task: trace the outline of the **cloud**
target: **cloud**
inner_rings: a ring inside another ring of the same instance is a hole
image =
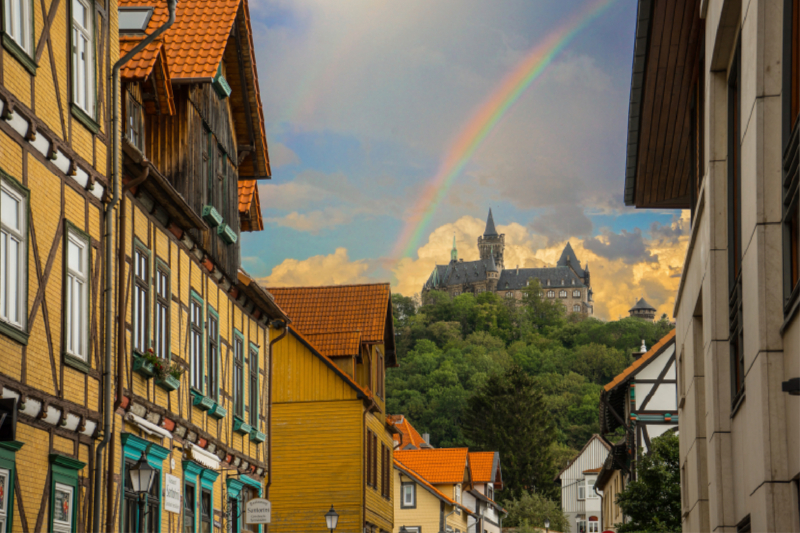
[[[374,268],[370,261],[364,260],[351,261],[346,248],[337,248],[333,254],[314,256],[304,260],[288,259],[274,267],[270,275],[257,281],[267,287],[304,286],[314,286],[364,283],[376,281],[368,275]]]
[[[583,237],[591,235],[593,228],[593,223],[586,215],[580,206],[572,204],[568,204],[548,209],[545,213],[535,218],[531,224],[531,229],[540,234],[548,238],[548,242],[559,242],[564,240],[571,236]]]
[[[276,169],[284,166],[298,164],[300,163],[300,159],[294,151],[282,143],[278,142],[274,143],[270,143],[269,150],[271,169]]]
[[[689,211],[684,211],[680,214],[674,215],[671,223],[662,224],[657,221],[653,222],[650,227],[650,234],[653,239],[674,243],[681,237],[688,234],[691,229],[690,215]]]
[[[303,214],[294,211],[283,217],[272,217],[264,219],[269,223],[277,224],[277,225],[316,235],[322,230],[348,224],[353,221],[356,211],[338,208],[329,207],[322,210],[318,210]]]
[[[644,241],[641,229],[637,228],[630,232],[624,229],[618,235],[607,228],[602,228],[601,236],[588,239],[584,242],[584,247],[598,256],[612,260],[620,259],[627,264],[635,264],[641,262],[658,262],[658,256],[651,253]]]

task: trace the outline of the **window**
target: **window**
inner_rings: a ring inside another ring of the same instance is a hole
[[[461,503],[461,486],[460,484],[456,484],[454,488],[454,501],[459,504]],[[456,514],[459,515],[461,514],[461,508],[458,506],[456,506],[455,509]]]
[[[586,533],[586,521],[584,520],[579,520],[577,521],[578,529],[578,533]]]
[[[403,482],[401,485],[401,508],[408,509],[412,509],[416,508],[416,484],[412,482]]]
[[[219,373],[218,369],[219,353],[219,321],[218,316],[214,309],[209,306],[208,309],[207,336],[207,361],[208,369],[207,373],[208,379],[208,388],[207,395],[216,400],[218,396],[219,386]]]
[[[79,482],[78,473],[86,464],[66,456],[55,453],[51,453],[49,457],[51,465],[50,504],[49,514],[50,526],[50,531],[54,533],[75,533],[76,529],[78,498],[79,493],[78,486]]]
[[[583,480],[580,480],[578,484],[578,500],[584,500],[585,498],[585,484]]]
[[[72,77],[73,103],[89,116],[93,118],[95,113],[94,96],[94,53],[93,24],[94,20],[93,3],[89,0],[72,0]]]
[[[240,514],[239,509],[239,502],[238,498],[233,497],[229,497],[228,502],[228,508],[227,519],[228,525],[227,529],[228,533],[239,533],[239,518]]]
[[[25,330],[26,312],[26,294],[27,248],[26,243],[27,197],[8,181],[4,179],[0,183],[0,321],[20,330]]]
[[[385,444],[381,443],[381,495],[386,498],[390,497],[389,496],[388,492],[389,482],[388,469],[389,463],[389,459],[388,448]]]
[[[259,497],[259,495],[255,488],[246,486],[242,487],[242,502],[245,508],[247,503],[251,500]],[[258,533],[260,530],[258,525],[245,524],[245,518],[243,515],[241,519],[242,523],[242,533]]]
[[[258,364],[259,352],[257,345],[250,343],[249,359],[250,379],[249,387],[250,417],[250,425],[256,429],[259,427],[258,419],[259,413],[259,401],[258,397],[259,385],[259,368]]]
[[[800,154],[800,128],[797,120],[800,115],[800,0],[792,0],[784,5],[792,12],[786,16],[791,18],[791,42],[785,51],[790,60],[783,62],[792,64],[790,69],[784,69],[784,82],[785,92],[791,95],[790,99],[784,99],[784,113],[786,117],[784,121],[783,147],[783,229],[784,307],[785,315],[791,312],[800,293],[800,166],[797,159]]]
[[[377,489],[378,475],[377,466],[378,468],[378,441],[376,433],[372,433],[372,486]]]
[[[588,533],[600,533],[600,527],[599,521],[595,520],[590,520],[588,523]]]
[[[157,261],[155,279],[156,295],[154,335],[154,351],[157,356],[165,359],[170,357],[170,301],[171,295],[169,271],[161,261]]]
[[[506,298],[512,298],[513,296],[513,292],[511,291],[509,291],[505,293]]]
[[[196,503],[195,489],[195,485],[187,482],[185,485],[183,498],[184,504],[184,521],[183,519],[184,528],[183,529],[184,533],[195,533],[195,513],[194,508]]]
[[[10,479],[11,481],[11,474],[9,470],[0,468],[0,532],[5,532],[9,529],[7,525],[9,512],[8,513],[9,505],[9,490],[11,486]]]
[[[204,378],[203,374],[202,347],[203,319],[202,303],[193,295],[190,299],[190,322],[189,326],[190,344],[191,387],[202,393]]]
[[[66,331],[66,352],[70,355],[78,358],[88,363],[89,341],[89,319],[88,315],[89,303],[90,270],[89,261],[89,237],[71,226],[67,228],[66,241],[67,252],[65,289],[66,295],[65,309]]]
[[[579,305],[573,305],[573,312],[580,312],[581,308],[581,306]]]
[[[573,290],[572,296],[574,297],[572,298],[580,298],[581,296],[581,291],[579,290]]]
[[[5,25],[4,30],[7,35],[12,38],[19,47],[30,56],[33,56],[33,19],[31,12],[32,2],[25,0],[4,0],[4,14]]]
[[[212,533],[212,525],[213,523],[212,518],[213,508],[211,492],[204,489],[201,491],[200,514],[200,528],[199,533]]]
[[[494,495],[493,486],[487,484],[486,489],[486,497],[492,500],[494,499]]]
[[[549,290],[551,291],[547,291],[547,297],[550,298],[554,298],[555,296],[555,291]]]
[[[586,495],[587,499],[595,499],[599,498],[598,494],[594,490],[595,478],[587,478],[586,481]]]
[[[235,414],[241,418],[244,418],[244,368],[243,353],[244,339],[238,331],[234,331],[234,353],[233,398]]]
[[[376,386],[376,393],[380,398],[384,398],[385,373],[383,356],[379,353],[377,353]]]
[[[142,105],[134,96],[130,91],[126,91],[126,109],[127,121],[126,136],[131,143],[144,154],[144,110]]]
[[[133,348],[141,353],[145,353],[148,348],[148,328],[149,306],[149,252],[137,243],[134,248],[134,302]]]
[[[741,215],[741,156],[740,151],[741,133],[740,129],[741,115],[740,111],[741,55],[740,44],[737,43],[736,50],[728,79],[728,227],[729,317],[730,368],[732,404],[737,404],[744,392],[744,374],[742,277],[742,238]]]
[[[74,488],[65,484],[55,483],[52,508],[53,518],[53,527],[52,529],[54,533],[72,533],[73,529],[74,505]]]
[[[367,429],[366,436],[366,484],[371,487],[372,484],[372,432]]]
[[[559,297],[562,298],[566,298],[567,296],[567,292],[566,290],[563,290],[559,291]]]

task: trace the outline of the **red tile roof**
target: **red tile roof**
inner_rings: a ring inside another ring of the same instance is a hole
[[[649,349],[645,354],[640,357],[621,373],[615,377],[612,381],[604,386],[604,391],[609,391],[624,381],[641,367],[649,362],[656,354],[660,354],[662,350],[670,341],[674,339],[676,332],[675,328]]]
[[[601,470],[601,468],[593,468],[595,469],[591,469],[585,470],[583,472],[584,474],[591,473],[599,473]]]
[[[432,484],[454,484],[464,482],[465,469],[468,465],[468,448],[437,448],[435,449],[405,450],[394,450],[394,457],[399,461],[418,473]]]
[[[361,336],[360,332],[356,331],[343,331],[341,332],[331,332],[311,334],[306,334],[305,337],[311,341],[323,353],[330,357],[355,356],[359,355]]]
[[[419,449],[423,447],[431,447],[411,424],[404,415],[389,415],[395,427],[399,430],[400,434],[398,435],[394,435],[394,439],[399,445],[400,449],[403,449],[410,444]]]
[[[163,41],[160,39],[156,39],[121,67],[120,72],[121,79],[126,80],[147,78],[152,70],[157,60],[163,49]],[[144,37],[132,37],[120,36],[120,57],[124,56],[134,48]]]
[[[259,231],[263,230],[263,221],[261,215],[259,191],[256,180],[240,180],[238,183],[238,197],[239,205],[238,209],[240,214],[241,231]]]
[[[478,483],[489,483],[494,482],[494,468],[493,470],[495,455],[496,452],[470,452],[469,457],[472,474],[473,482]]]
[[[457,506],[471,515],[476,514],[463,505],[457,503],[451,498],[447,496],[434,486],[423,476],[396,458],[396,451],[393,461],[396,468],[401,469],[413,478],[440,499],[453,506]]]

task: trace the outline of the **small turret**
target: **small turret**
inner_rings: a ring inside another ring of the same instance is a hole
[[[451,262],[455,262],[458,260],[456,244],[456,238],[454,233],[453,240],[453,244],[451,252]]]
[[[487,272],[491,272],[498,273],[498,271],[494,258],[493,250],[491,250],[488,260]]]

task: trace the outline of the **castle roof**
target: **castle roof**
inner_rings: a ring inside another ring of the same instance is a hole
[[[498,271],[494,258],[493,249],[492,251],[489,255],[488,262],[487,271],[490,272],[498,272]]]
[[[569,266],[573,268],[578,276],[583,277],[585,276],[585,272],[581,267],[580,262],[577,257],[569,242],[568,242],[563,251],[557,263],[557,266]]]
[[[531,268],[509,269],[504,270],[501,274],[497,286],[497,290],[512,290],[521,289],[527,286],[529,279],[533,278],[538,279],[543,289],[552,288],[562,288],[566,287],[575,288],[581,288],[586,286],[583,281],[571,268],[564,266],[557,266],[549,268]]]
[[[483,236],[485,237],[490,236],[498,236],[493,218],[492,212],[490,207],[485,229]]]
[[[644,298],[640,298],[639,301],[628,311],[641,310],[650,310],[655,311],[657,310],[653,307],[647,302],[646,302]]]

